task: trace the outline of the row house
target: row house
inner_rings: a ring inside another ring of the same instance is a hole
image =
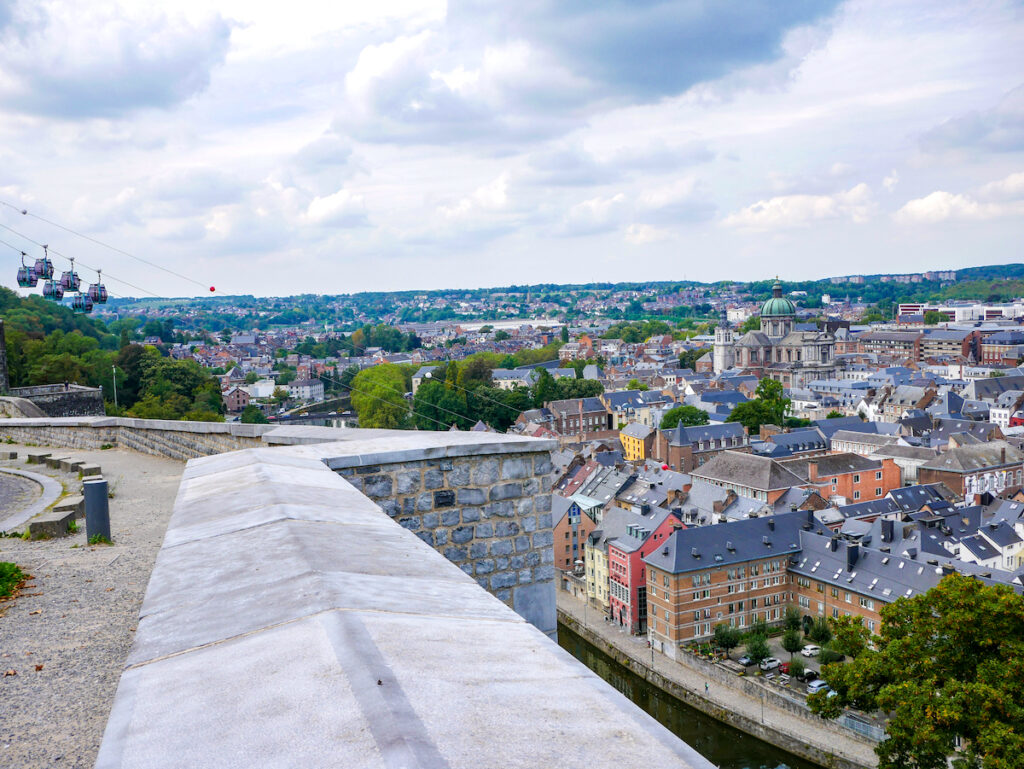
[[[914,361],[921,361],[921,341],[924,334],[915,332],[878,331],[861,333],[857,338],[859,345],[858,352],[904,358],[908,358]]]
[[[749,437],[744,427],[738,423],[722,423],[713,425],[693,426],[688,427],[681,425],[671,429],[658,431],[654,448],[654,458],[663,463],[668,464],[670,469],[688,473],[703,465],[711,459],[726,450],[749,453],[751,450]]]
[[[781,465],[803,480],[802,488],[813,489],[824,499],[838,499],[856,502],[880,499],[903,484],[900,469],[892,459],[882,459],[870,458],[850,453],[782,460]]]
[[[1004,330],[986,336],[981,339],[979,346],[979,360],[985,364],[1000,364],[1017,365],[1017,361],[1024,357],[1024,331],[1018,330]]]
[[[551,413],[551,429],[563,436],[581,436],[590,433],[603,433],[614,429],[612,416],[598,397],[583,398],[554,401],[547,403],[545,409]]]
[[[830,443],[830,451],[837,453],[854,453],[863,456],[869,456],[879,449],[898,442],[898,437],[894,435],[879,434],[872,432],[860,432],[849,430],[840,430],[833,434]]]
[[[997,495],[1008,488],[1024,484],[1024,452],[1003,440],[994,440],[989,442],[963,445],[948,450],[918,468],[918,481],[923,484],[942,483],[953,492],[971,501],[975,495],[986,494]]]
[[[627,425],[618,433],[623,449],[623,454],[626,461],[633,462],[642,461],[651,457],[657,432],[654,428],[634,422]]]
[[[569,572],[577,571],[578,561],[582,562],[585,557],[585,543],[597,525],[597,521],[582,508],[576,501],[554,494],[552,498],[552,517],[554,521],[553,532],[554,562],[556,568]]]
[[[633,523],[626,523],[625,531],[607,539],[608,557],[610,619],[633,634],[646,633],[648,609],[646,565],[642,559],[669,538],[674,531],[684,527],[675,515],[660,508],[641,506],[639,512],[641,520],[635,520],[637,513],[631,512]],[[608,527],[613,516],[609,515],[602,525]]]
[[[920,355],[924,358],[947,356],[958,356],[966,359],[977,358],[981,333],[977,330],[947,329],[930,329],[925,331],[920,342]]]

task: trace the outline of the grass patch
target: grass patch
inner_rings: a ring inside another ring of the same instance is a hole
[[[0,562],[0,597],[6,598],[12,596],[17,589],[29,576],[24,573],[16,564],[9,562]]]
[[[111,540],[104,536],[100,534],[94,534],[88,538],[88,545],[97,545],[101,544],[110,545],[112,544]]]
[[[68,524],[68,532],[72,534],[79,532],[79,525],[76,520],[72,519]]]

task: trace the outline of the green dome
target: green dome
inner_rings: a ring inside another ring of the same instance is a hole
[[[777,281],[773,287],[773,296],[764,303],[761,309],[761,317],[791,316],[796,314],[796,305],[790,300],[782,296],[782,285]]]

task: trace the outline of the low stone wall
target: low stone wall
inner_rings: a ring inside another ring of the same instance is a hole
[[[545,631],[553,634],[555,613],[551,488],[553,468],[548,451],[494,455],[481,453],[470,457],[419,460],[365,465],[359,457],[332,459],[333,468],[353,486],[378,503],[387,514],[437,550],[511,608]]]
[[[116,446],[150,454],[183,460],[241,449],[265,446],[264,436],[276,428],[268,425],[253,425],[237,423],[217,423],[138,419],[113,417],[84,417],[80,418],[13,419],[0,420],[0,439],[10,439],[17,442],[75,449],[96,449]]]
[[[102,389],[71,385],[66,390],[63,385],[45,385],[43,386],[12,388],[10,392],[11,396],[28,399],[50,417],[103,416],[105,411]]]

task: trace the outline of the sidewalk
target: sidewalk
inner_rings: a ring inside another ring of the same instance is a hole
[[[739,714],[756,723],[760,723],[793,739],[864,766],[875,767],[878,760],[871,745],[865,741],[846,736],[837,730],[816,728],[813,722],[749,695],[743,691],[738,676],[734,687],[712,679],[681,661],[677,662],[651,650],[644,636],[633,636],[617,626],[603,622],[601,611],[592,607],[585,608],[584,603],[559,589],[557,593],[557,607],[583,625],[585,612],[587,629],[642,665],[653,669],[656,673],[719,708]]]

